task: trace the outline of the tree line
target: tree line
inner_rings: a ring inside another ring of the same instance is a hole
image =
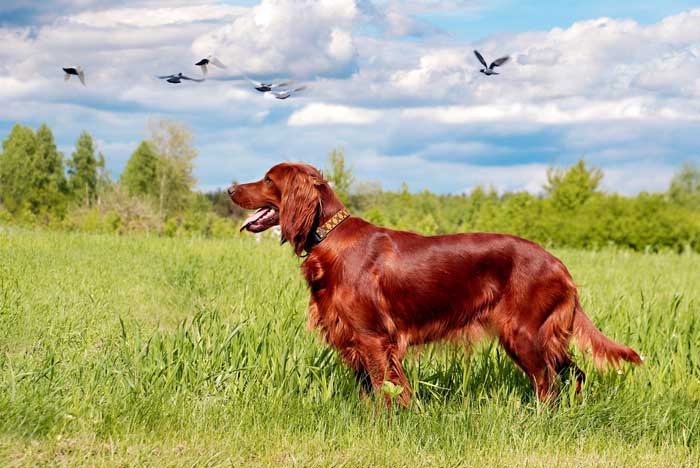
[[[700,251],[700,192],[697,185],[700,180],[700,169],[687,163],[673,179],[667,193],[641,193],[632,197],[601,192],[599,186],[602,174],[598,169],[588,167],[583,159],[571,167],[549,170],[542,194],[536,195],[526,192],[510,192],[499,194],[493,189],[478,187],[466,195],[439,195],[426,191],[412,194],[405,185],[399,192],[385,192],[378,188],[351,193],[347,199],[354,212],[360,213],[367,219],[380,225],[432,234],[477,231],[511,233],[546,245],[594,249],[610,246],[626,247],[637,251],[668,249],[678,251],[691,250]]]
[[[666,192],[626,196],[600,191],[601,170],[589,166],[582,160],[570,167],[550,170],[542,193],[514,192],[499,193],[491,188],[478,187],[467,194],[443,195],[425,191],[413,194],[405,184],[398,191],[385,191],[378,182],[356,180],[341,148],[329,153],[324,173],[351,212],[379,225],[433,235],[475,231],[489,231],[515,234],[549,246],[566,246],[580,248],[602,248],[610,245],[648,251],[663,249],[700,251],[700,167],[686,163],[673,178]],[[193,134],[185,125],[165,120],[149,122],[150,137],[137,146],[118,179],[114,181],[106,170],[104,156],[97,152],[92,137],[86,132],[81,133],[69,158],[58,151],[51,130],[44,124],[35,131],[18,123],[3,142],[0,157],[0,222],[47,226],[51,228],[110,233],[147,232],[159,235],[195,235],[224,237],[236,234],[236,222],[245,212],[231,203],[224,189],[205,193],[195,192],[194,163],[197,153],[193,145]]]

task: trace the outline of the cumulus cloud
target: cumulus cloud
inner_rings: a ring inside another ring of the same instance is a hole
[[[331,125],[337,125],[341,124],[350,125],[365,125],[374,123],[381,119],[382,115],[382,111],[339,105],[334,105],[322,103],[312,103],[295,112],[289,117],[288,122],[290,126]]]
[[[33,25],[49,23],[62,16],[73,15],[83,12],[90,12],[121,8],[147,8],[170,7],[200,4],[212,4],[211,0],[54,0],[50,1],[42,0],[14,0],[6,2],[0,2],[0,22],[15,25]]]
[[[263,0],[260,4],[229,24],[199,37],[191,47],[196,54],[206,54],[213,51],[223,59],[235,65],[240,71],[250,74],[281,74],[299,78],[312,78],[316,76],[335,76],[342,77],[350,75],[357,67],[357,56],[353,36],[353,25],[363,16],[357,0]]]
[[[248,9],[229,5],[213,4],[176,7],[162,7],[158,8],[138,7],[122,8],[94,11],[88,11],[66,17],[67,22],[95,28],[106,28],[122,26],[141,27],[152,27],[176,24],[180,25],[202,21],[220,21],[226,18],[231,18],[245,13]]]
[[[369,179],[376,179],[377,174],[395,174],[396,178],[385,185],[390,189],[399,189],[400,180],[406,182],[411,190],[434,190],[435,186],[445,187],[445,192],[456,193],[467,193],[478,186],[492,187],[500,192],[526,189],[534,194],[542,191],[542,185],[546,180],[546,164],[515,164],[486,166],[454,161],[427,161],[415,155],[396,157],[388,157],[370,151],[357,157],[354,162],[358,177]]]
[[[550,66],[555,65],[562,54],[561,52],[550,47],[539,47],[535,46],[530,48],[524,53],[518,55],[517,60],[520,65],[537,65]]]
[[[424,107],[405,110],[402,114],[408,118],[430,120],[453,125],[484,122],[522,122],[551,125],[617,120],[637,120],[648,119],[700,121],[700,114],[692,109],[684,109],[661,105],[650,98],[639,98],[593,101],[580,98],[573,98],[545,104],[508,104],[504,103],[489,105],[434,107]]]

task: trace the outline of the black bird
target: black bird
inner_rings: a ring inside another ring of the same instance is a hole
[[[485,68],[478,70],[482,73],[488,76],[494,75],[498,75],[500,73],[495,72],[494,68],[502,65],[509,60],[509,56],[505,56],[497,59],[492,62],[489,67],[481,54],[476,50],[474,50],[474,53],[478,59]]]
[[[211,64],[222,69],[227,67],[222,62],[215,57],[210,55],[194,64],[200,67],[203,75],[206,75],[208,71],[207,66],[209,64]]]
[[[306,89],[306,86],[301,86],[294,89],[289,90],[275,91],[271,91],[271,95],[272,93],[277,99],[281,99],[281,100],[289,98],[292,94],[302,91]]]
[[[156,77],[160,79],[164,79],[170,83],[177,84],[181,83],[181,80],[188,80],[198,82],[202,82],[206,80],[193,78],[186,76],[181,73],[169,75],[161,76]]]
[[[77,66],[75,67],[64,67],[62,68],[65,73],[64,81],[68,81],[72,75],[77,76],[82,84],[86,87],[85,80],[85,74],[81,66]]]

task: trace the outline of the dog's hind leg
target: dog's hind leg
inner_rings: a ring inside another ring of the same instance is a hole
[[[508,333],[499,334],[499,340],[506,352],[520,369],[528,376],[539,399],[545,401],[557,392],[555,381],[547,371],[547,365],[545,361],[543,353],[536,339],[529,338],[532,334],[522,330],[511,331]]]
[[[572,370],[576,380],[576,394],[579,394],[581,392],[582,386],[586,379],[586,375],[569,357],[559,364],[556,370],[558,375],[563,378],[568,371]]]
[[[529,309],[521,305],[503,304],[511,314],[505,315],[496,325],[500,343],[512,359],[526,374],[530,379],[539,399],[543,401],[552,401],[558,395],[557,374],[572,364],[568,348],[572,331],[574,306],[573,295],[537,310],[537,304],[531,304]]]

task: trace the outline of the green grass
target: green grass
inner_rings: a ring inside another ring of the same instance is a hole
[[[487,343],[468,355],[455,345],[428,346],[406,359],[407,372],[417,396],[410,410],[386,411],[372,401],[359,401],[353,376],[315,334],[305,331],[308,295],[291,250],[270,240],[257,245],[249,235],[223,241],[101,236],[0,229],[0,466],[71,465],[242,466],[699,466],[700,454],[700,255],[646,255],[620,251],[589,252],[565,250],[555,252],[569,267],[580,288],[584,308],[606,334],[637,349],[647,359],[643,367],[603,373],[591,369],[591,360],[576,356],[589,378],[579,398],[566,384],[556,407],[540,406],[527,381],[498,347]]]

